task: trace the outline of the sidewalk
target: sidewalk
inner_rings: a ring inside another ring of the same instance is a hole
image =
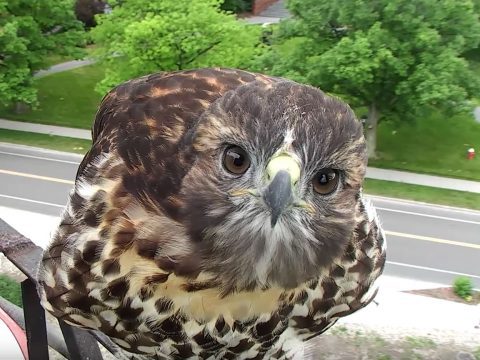
[[[89,59],[84,59],[80,60],[74,60],[61,63],[54,65],[47,69],[43,69],[38,71],[34,74],[34,77],[39,78],[52,74],[56,73],[70,70],[94,64],[97,60]]]
[[[0,129],[4,129],[36,133],[74,138],[89,140],[91,139],[91,134],[90,130],[63,127],[59,126],[38,124],[18,121],[13,121],[4,119],[0,119]]]
[[[372,179],[383,180],[410,184],[427,186],[446,189],[470,192],[475,193],[480,193],[480,182],[476,181],[465,180],[445,177],[421,174],[410,172],[394,170],[374,168],[368,167],[366,177]]]
[[[403,171],[373,168],[369,167],[367,170],[367,178],[373,179],[390,181],[418,185],[476,193],[480,193],[480,182],[428,175],[414,173]],[[0,119],[0,129],[5,129],[30,132],[61,136],[75,138],[90,140],[91,136],[90,130],[79,129],[56,126],[38,124]]]

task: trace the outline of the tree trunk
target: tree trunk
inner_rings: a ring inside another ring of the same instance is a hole
[[[29,105],[21,101],[18,101],[14,103],[14,110],[15,114],[24,114],[30,111],[31,109]]]
[[[377,126],[379,117],[379,113],[373,101],[369,108],[368,115],[366,122],[366,127],[365,134],[367,145],[368,157],[372,159],[376,159],[376,144]]]

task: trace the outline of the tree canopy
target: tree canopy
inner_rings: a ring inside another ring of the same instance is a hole
[[[113,4],[111,13],[97,16],[97,25],[92,31],[93,38],[99,49],[98,56],[106,63],[106,76],[96,89],[102,93],[118,83],[137,76],[160,71],[168,71],[200,67],[217,66],[244,68],[248,65],[256,52],[259,41],[260,28],[236,20],[235,16],[220,10],[221,0],[192,0],[188,1],[168,0],[157,1],[143,0],[124,0]]]
[[[293,19],[282,22],[273,40],[274,46],[261,60],[261,70],[307,82],[343,97],[354,106],[368,108],[366,136],[369,144],[369,156],[375,156],[376,126],[379,119],[387,117],[397,119],[418,119],[425,110],[432,106],[445,111],[452,112],[465,110],[468,105],[467,100],[480,89],[478,78],[472,71],[463,55],[469,50],[477,48],[480,40],[480,22],[472,0],[372,0],[290,0],[288,6],[293,15]]]
[[[79,57],[84,54],[78,46],[83,44],[83,28],[81,22],[76,20],[73,9],[73,0],[0,0],[0,105],[7,105],[13,102],[23,102],[29,104],[36,102],[36,92],[32,85],[33,75],[35,71],[44,67],[48,55],[52,53]]]

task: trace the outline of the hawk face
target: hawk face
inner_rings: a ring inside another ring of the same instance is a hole
[[[226,292],[271,287],[291,288],[317,276],[338,257],[345,252],[345,248],[354,236],[361,188],[367,161],[366,148],[360,124],[349,107],[314,88],[290,82],[267,83],[253,82],[228,92],[209,107],[187,137],[185,146],[192,147],[196,161],[183,180],[181,192],[184,212],[183,217],[202,269],[213,275]]]

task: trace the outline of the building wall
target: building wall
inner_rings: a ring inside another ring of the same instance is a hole
[[[254,0],[252,8],[252,13],[255,15],[259,14],[261,12],[274,3],[278,1],[279,0]]]

